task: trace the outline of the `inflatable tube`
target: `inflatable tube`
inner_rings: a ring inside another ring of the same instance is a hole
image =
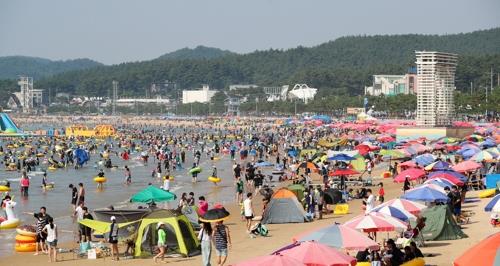
[[[169,180],[171,181],[174,181],[174,176],[169,176]],[[166,176],[163,176],[163,180],[166,180]]]
[[[18,235],[21,235],[31,237],[36,237],[36,232],[32,231],[30,231],[22,227],[21,228],[17,228],[16,231]]]
[[[369,262],[357,262],[356,266],[371,266],[371,263]]]
[[[46,156],[42,153],[39,153],[35,155],[37,156],[35,157],[40,157],[38,158],[43,157]]]
[[[200,173],[202,172],[202,168],[198,166],[199,167],[195,167],[189,170],[190,175],[191,174],[196,173]]]
[[[1,223],[0,224],[0,228],[1,230],[8,229],[13,229],[17,227],[20,223],[20,220],[16,218],[16,219],[7,220]]]
[[[208,179],[208,181],[215,183],[217,183],[221,182],[221,178],[212,176],[211,175]]]
[[[2,185],[0,187],[0,192],[9,192],[11,189],[12,188]]]
[[[15,246],[15,251],[18,252],[34,252],[36,249],[36,243],[30,243],[20,244],[16,243]]]
[[[15,238],[16,242],[17,243],[21,244],[28,243],[35,243],[36,241],[36,236],[29,236],[17,234]]]
[[[45,185],[47,186],[44,188],[51,189],[55,187],[55,183],[51,182],[53,183],[49,183]],[[43,188],[43,185],[40,187]]]
[[[53,166],[50,166],[46,169],[53,171],[57,170],[57,168]]]
[[[280,175],[284,174],[284,171],[272,171],[272,174],[275,175]]]
[[[7,166],[11,168],[15,168],[18,166],[14,163],[11,163]]]
[[[108,180],[107,179],[106,177],[95,177],[94,180],[94,182],[99,183],[104,183]]]
[[[405,263],[401,264],[401,266],[424,266],[425,264],[425,260],[421,258],[416,258],[414,259],[409,261]]]
[[[483,191],[478,194],[479,198],[486,198],[491,197],[495,195],[496,189],[488,189]]]

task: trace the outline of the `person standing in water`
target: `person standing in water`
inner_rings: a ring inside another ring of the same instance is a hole
[[[192,171],[192,182],[195,183],[197,182],[197,178],[198,172],[196,171]],[[193,167],[190,169],[192,170],[197,167],[197,164],[195,163],[193,163]]]
[[[131,172],[128,166],[126,164],[125,166],[125,175],[126,181],[124,182],[128,185],[130,185],[132,181]]]
[[[85,197],[85,191],[83,183],[79,183],[78,185],[79,187],[78,196],[77,205],[81,204],[79,203],[84,203]]]
[[[29,177],[27,175],[26,171],[24,171],[23,170],[22,175],[20,182],[21,190],[21,195],[24,197],[28,197],[28,191],[30,183]]]
[[[45,191],[47,188],[47,173],[45,172],[43,173],[42,182],[42,189]]]
[[[78,189],[72,184],[70,184],[69,187],[71,190],[72,191],[71,204],[73,208],[73,211],[77,210],[76,209],[76,205],[78,197]]]

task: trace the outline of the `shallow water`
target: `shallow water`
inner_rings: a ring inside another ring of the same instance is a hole
[[[55,188],[45,192],[41,189],[41,174],[30,174],[31,179],[28,198],[21,198],[19,190],[20,173],[5,171],[4,165],[0,167],[1,178],[11,181],[11,192],[17,205],[14,211],[21,220],[21,224],[34,224],[35,220],[32,216],[22,212],[38,212],[41,206],[46,206],[48,214],[55,218],[55,222],[59,228],[59,242],[73,241],[77,237],[72,233],[75,226],[72,216],[71,195],[71,191],[68,187],[69,183],[75,185],[81,182],[86,189],[85,203],[90,210],[107,207],[112,204],[116,208],[137,208],[138,205],[129,203],[130,196],[143,189],[151,182],[158,186],[161,182],[151,177],[151,172],[158,163],[150,158],[148,166],[135,159],[139,153],[132,153],[131,160],[125,161],[115,156],[111,156],[114,165],[118,165],[119,169],[105,169],[105,174],[108,179],[102,191],[98,190],[93,180],[99,170],[94,168],[94,163],[99,159],[99,155],[93,154],[88,164],[81,169],[77,170],[71,168],[48,171],[48,182],[55,182]],[[203,155],[200,165],[204,170],[198,177],[199,183],[191,184],[191,177],[188,173],[186,168],[172,172],[175,181],[171,184],[171,189],[179,198],[182,192],[194,191],[196,199],[201,195],[205,196],[210,203],[226,203],[234,200],[234,193],[231,163],[229,157],[221,155],[220,160],[214,164],[218,167],[218,175],[224,180],[216,186],[206,180],[211,173],[212,162]],[[13,253],[14,249],[16,230],[0,230],[0,257]],[[124,165],[128,165],[132,173],[132,185],[128,186],[124,185]],[[192,152],[186,152],[186,162],[183,167],[191,167],[193,159]],[[162,205],[165,207],[176,208],[178,200]],[[39,171],[47,166],[41,166],[35,170]]]

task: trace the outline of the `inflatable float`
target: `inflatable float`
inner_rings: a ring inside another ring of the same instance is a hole
[[[409,261],[405,263],[401,264],[401,266],[424,266],[425,264],[425,263],[424,259],[420,258],[416,258],[414,259]]]
[[[31,237],[36,237],[36,230],[34,226],[30,225],[23,225],[17,228],[16,229],[17,234],[20,235]]]
[[[195,167],[189,170],[190,175],[191,174],[196,173],[200,173],[202,172],[202,168],[198,166],[199,167]]]
[[[18,252],[34,252],[36,249],[36,243],[16,243],[15,246],[15,251]]]
[[[15,215],[13,211],[13,209],[16,204],[17,203],[11,200],[5,200],[4,202],[4,206],[5,212],[7,216],[7,219],[3,219],[0,223],[0,230],[9,229],[13,229],[17,227],[19,225],[20,221]]]
[[[25,235],[17,234],[15,238],[16,242],[17,243],[22,244],[31,243],[35,243],[36,241],[36,236],[29,236]]]
[[[106,177],[98,177],[98,176],[94,178],[94,182],[99,183],[104,183],[108,180],[107,179]]]
[[[491,197],[495,195],[496,189],[489,189],[482,191],[478,194],[479,198],[486,198]]]
[[[8,192],[12,189],[9,187],[4,185],[0,185],[0,192]]]
[[[212,176],[210,176],[209,178],[208,176],[208,181],[215,183],[217,183],[221,182],[221,178]]]
[[[37,152],[36,157],[40,157],[39,158],[46,156],[42,153],[38,153]]]
[[[169,176],[169,180],[172,181],[174,180],[174,176]],[[163,176],[163,180],[166,180],[166,177],[168,176]]]
[[[50,166],[46,169],[53,171],[57,170],[57,167],[51,166]]]
[[[51,189],[55,187],[55,183],[53,182],[49,183],[47,183],[45,187],[47,189]],[[44,188],[43,184],[41,187],[42,188]]]

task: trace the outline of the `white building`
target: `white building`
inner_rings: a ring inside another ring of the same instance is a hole
[[[39,89],[33,89],[33,77],[21,76],[18,81],[18,85],[20,86],[20,92],[14,92],[8,101],[8,107],[14,109],[19,108],[25,113],[29,113],[33,111],[35,107],[40,107],[43,102],[43,90]]]
[[[182,101],[183,104],[193,103],[195,102],[204,103],[208,103],[211,99],[216,93],[217,91],[213,90],[210,90],[208,85],[202,85],[204,86],[200,89],[194,90],[183,90]]]
[[[379,96],[380,95],[389,95],[387,96],[402,94],[414,94],[416,91],[416,74],[410,73],[403,75],[373,75],[373,85],[369,87],[365,87],[365,95]]]
[[[454,106],[453,93],[455,89],[455,73],[458,57],[456,54],[436,52],[419,51],[415,51],[416,55],[417,73],[417,125],[430,127],[451,125],[454,115]]]
[[[284,85],[280,87],[265,87],[263,88],[265,95],[266,93],[267,99],[265,99],[269,102],[278,101],[283,101],[287,99],[288,89],[289,91],[289,85]]]
[[[253,84],[236,84],[234,85],[230,85],[229,88],[230,91],[236,90],[249,89],[257,88],[260,86]]]
[[[122,106],[132,106],[136,104],[149,104],[164,105],[168,105],[170,102],[170,100],[166,98],[163,98],[159,96],[155,97],[157,98],[123,98],[117,99],[117,105]]]
[[[288,98],[291,99],[299,99],[303,101],[306,105],[308,101],[313,99],[317,92],[317,88],[309,88],[307,84],[295,84],[295,86],[288,93]]]

